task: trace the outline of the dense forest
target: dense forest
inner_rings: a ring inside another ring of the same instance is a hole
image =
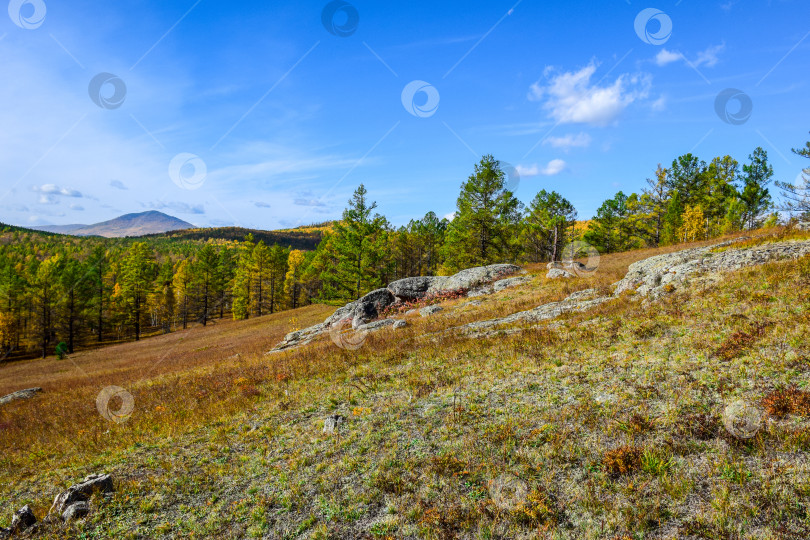
[[[352,300],[397,278],[421,275],[450,274],[467,267],[498,262],[540,262],[561,259],[564,246],[581,239],[604,253],[708,238],[731,232],[777,224],[780,210],[806,218],[810,213],[808,169],[801,185],[777,181],[785,202],[777,207],[769,188],[774,176],[765,151],[757,147],[742,165],[730,156],[716,157],[708,163],[691,154],[678,157],[666,168],[659,165],[640,193],[619,193],[604,202],[586,226],[577,221],[577,209],[559,192],[540,190],[526,208],[506,186],[506,176],[498,159],[485,155],[461,187],[453,220],[441,219],[433,212],[396,229],[379,212],[361,183],[339,221],[301,238],[275,232],[246,233],[234,229],[214,238],[204,229],[138,238],[113,239],[65,236],[0,225],[0,360],[55,353],[62,356],[81,348],[201,325],[227,317],[245,319],[317,302],[338,303]],[[810,144],[793,152],[810,159]]]

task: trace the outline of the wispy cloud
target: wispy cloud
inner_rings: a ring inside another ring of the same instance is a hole
[[[536,164],[529,166],[517,165],[516,170],[521,177],[531,177],[540,175],[545,176],[553,176],[562,172],[566,167],[566,161],[559,159],[553,159],[545,167],[540,167]]]
[[[590,135],[583,132],[576,134],[568,134],[564,136],[556,137],[549,137],[544,141],[543,145],[549,145],[555,148],[566,150],[573,148],[586,148],[590,145],[592,140]]]
[[[271,205],[268,203],[261,201],[254,201],[254,205],[259,208],[271,208]]]
[[[44,184],[40,186],[32,186],[33,191],[50,196],[59,196],[79,198],[83,197],[82,193],[77,190],[70,188],[63,188],[54,184]]]
[[[128,190],[127,186],[122,182],[119,180],[111,180],[109,184],[111,187],[122,190]]]
[[[141,204],[142,207],[158,210],[167,210],[178,213],[198,215],[205,214],[204,206],[200,204],[192,205],[183,202],[173,201],[154,201],[149,203]]]
[[[654,62],[660,67],[673,63],[682,61],[696,68],[702,66],[709,67],[713,67],[719,63],[719,54],[725,50],[725,42],[718,45],[711,46],[702,51],[698,52],[694,60],[689,60],[682,52],[675,50],[661,49],[654,58]]]

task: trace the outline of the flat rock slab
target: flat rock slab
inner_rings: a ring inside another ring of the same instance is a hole
[[[42,392],[42,388],[37,387],[16,391],[0,398],[0,405],[6,404],[16,400],[29,399],[35,396],[37,393]]]

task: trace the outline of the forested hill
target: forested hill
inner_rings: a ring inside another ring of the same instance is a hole
[[[164,233],[140,236],[143,240],[154,239],[198,240],[205,241],[210,239],[232,241],[243,241],[250,233],[256,242],[263,241],[267,246],[276,244],[286,247],[307,251],[314,250],[322,238],[322,232],[316,230],[312,231],[304,230],[269,231],[243,228],[239,227],[220,227],[216,228],[200,228],[171,231]]]

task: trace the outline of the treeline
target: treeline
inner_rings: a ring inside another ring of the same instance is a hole
[[[581,238],[603,253],[695,240],[776,223],[779,209],[810,216],[810,176],[800,186],[777,181],[788,202],[777,209],[768,188],[774,174],[765,151],[758,147],[742,166],[732,156],[717,157],[706,163],[690,153],[676,158],[668,168],[659,166],[643,190],[626,196],[622,191],[603,203],[586,228],[577,219],[577,209],[559,192],[540,190],[526,208],[506,186],[506,176],[499,161],[489,155],[482,158],[461,188],[451,221],[431,212],[398,228],[392,226],[377,210],[361,183],[339,221],[321,229],[322,239],[312,251],[258,241],[250,234],[240,239],[206,239],[202,231],[195,231],[191,238],[103,239],[52,235],[10,227],[0,228],[0,358],[73,351],[80,347],[171,331],[227,317],[246,319],[317,302],[338,303],[353,300],[398,278],[423,275],[447,275],[469,267],[500,262],[541,262],[562,259],[564,246]],[[810,159],[810,145],[794,152]]]

